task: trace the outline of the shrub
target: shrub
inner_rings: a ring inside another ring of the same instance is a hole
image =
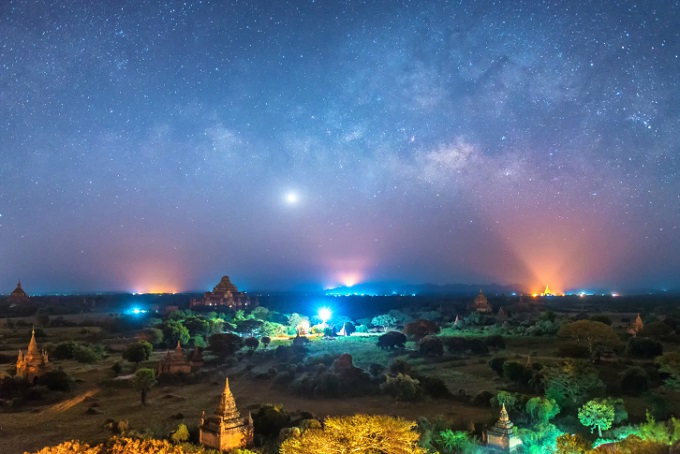
[[[419,352],[426,356],[443,356],[444,350],[443,344],[441,340],[434,336],[427,336],[423,338],[418,342]]]
[[[404,349],[406,341],[406,336],[402,333],[394,331],[390,331],[380,336],[377,343],[378,346],[383,349],[392,349],[397,348]]]
[[[509,361],[505,361],[502,366],[503,372],[503,377],[509,380],[517,383],[522,386],[528,385],[532,377],[533,373],[532,369],[526,366],[526,364],[516,361],[511,360]]]
[[[429,320],[421,319],[405,324],[403,332],[408,336],[414,337],[416,339],[420,339],[428,335],[437,334],[440,330],[436,323]]]
[[[628,341],[626,348],[626,354],[630,356],[646,358],[652,359],[663,354],[663,345],[658,341],[650,338],[634,337]]]
[[[260,343],[258,339],[254,337],[249,337],[244,340],[244,344],[248,349],[252,351],[256,350]]]
[[[645,392],[649,389],[650,383],[648,374],[639,366],[627,368],[622,374],[620,383],[621,391],[625,394],[634,396],[638,396]]]
[[[50,353],[51,359],[63,360],[74,359],[74,353],[78,347],[78,343],[74,341],[67,341],[65,342],[60,342],[54,347]]]
[[[392,374],[397,374],[401,373],[407,375],[411,375],[411,366],[405,361],[401,359],[397,358],[398,359],[393,360],[389,366],[389,372]]]
[[[488,366],[495,372],[496,372],[499,377],[503,377],[504,376],[503,365],[508,359],[509,358],[503,357],[492,357],[487,363]]]
[[[423,391],[419,381],[410,376],[399,373],[396,377],[386,376],[386,381],[380,385],[380,391],[385,394],[389,395],[401,401],[415,401],[422,397]]]
[[[284,410],[283,405],[263,404],[253,416],[253,421],[255,433],[268,437],[274,437],[278,435],[282,429],[290,424],[291,418]]]
[[[442,379],[434,377],[420,376],[418,379],[425,394],[431,397],[436,398],[449,398],[453,396]]]
[[[607,325],[612,325],[612,321],[611,318],[603,314],[596,314],[589,317],[589,320],[603,323]]]
[[[50,391],[70,391],[74,383],[73,377],[64,370],[59,369],[57,370],[49,371],[42,375],[39,379],[40,384],[47,387]]]
[[[491,400],[494,396],[494,394],[488,391],[484,390],[480,392],[473,398],[472,403],[477,406],[490,407],[491,405]]]

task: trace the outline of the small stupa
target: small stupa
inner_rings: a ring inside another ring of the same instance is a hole
[[[493,427],[487,431],[486,435],[487,441],[487,446],[497,451],[510,453],[515,451],[522,445],[522,441],[517,436],[514,432],[514,425],[510,420],[504,404],[503,403],[499,419]]]
[[[158,364],[157,371],[157,375],[182,373],[185,374],[190,374],[192,371],[192,364],[186,357],[179,341],[178,342],[174,352],[168,351]]]
[[[242,418],[236,406],[235,400],[229,386],[228,377],[225,381],[225,387],[221,397],[219,405],[213,416],[206,417],[204,411],[199,429],[199,440],[201,444],[221,451],[229,451],[234,449],[247,447],[253,445],[254,429],[253,422],[250,412],[246,418]]]

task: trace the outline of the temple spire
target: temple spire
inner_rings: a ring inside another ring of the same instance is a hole
[[[240,417],[240,414],[237,409],[234,397],[230,389],[228,377],[225,380],[225,387],[221,397],[220,403],[218,408],[215,414],[221,416],[225,420],[235,419]]]
[[[34,355],[38,355],[38,351],[37,344],[35,338],[35,330],[33,326],[32,330],[32,334],[31,339],[29,343],[27,351],[27,355],[33,356]]]

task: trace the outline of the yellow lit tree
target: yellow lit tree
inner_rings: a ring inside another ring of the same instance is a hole
[[[415,422],[387,416],[358,414],[353,416],[343,417],[329,417],[324,422],[324,427],[320,429],[311,428],[306,430],[299,436],[293,436],[282,443],[280,449],[280,454],[368,454],[379,453],[402,454],[425,454],[425,450],[417,445],[420,435],[414,430],[416,426]]]

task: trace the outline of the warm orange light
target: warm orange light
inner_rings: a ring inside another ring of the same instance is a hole
[[[351,287],[355,285],[359,282],[361,281],[361,276],[359,273],[351,272],[349,273],[343,273],[339,275],[339,281],[344,285],[348,287]]]

